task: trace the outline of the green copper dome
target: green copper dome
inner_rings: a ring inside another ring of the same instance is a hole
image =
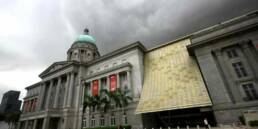
[[[79,35],[75,41],[76,44],[76,42],[81,43],[91,43],[95,44],[96,42],[96,41],[93,37],[89,35],[89,31],[87,28],[84,30],[84,34]]]
[[[95,44],[96,42],[96,41],[92,36],[83,34],[84,35],[79,35],[75,41],[76,42],[82,43],[86,43],[86,42]]]

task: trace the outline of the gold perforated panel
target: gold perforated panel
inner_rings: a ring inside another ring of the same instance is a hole
[[[151,51],[146,53],[144,61],[144,82],[143,89],[141,95],[140,101],[136,110],[136,114],[150,112],[178,109],[207,106],[211,105],[211,101],[209,97],[197,65],[194,59],[188,55],[186,47],[190,42],[189,38],[157,49]]]

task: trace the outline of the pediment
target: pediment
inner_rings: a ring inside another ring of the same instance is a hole
[[[55,71],[64,67],[65,66],[69,65],[70,63],[66,61],[59,61],[61,62],[56,62],[51,65],[46,69],[39,75],[40,77],[44,75]]]

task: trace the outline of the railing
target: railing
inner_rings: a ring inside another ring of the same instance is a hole
[[[170,127],[165,127],[167,128],[162,127],[156,128],[158,127],[145,128],[141,128],[139,127],[135,129],[258,129],[258,127],[250,127],[245,125],[241,125],[231,124],[232,125],[228,125],[213,127],[209,125],[207,126],[209,127],[205,127],[197,125],[195,126],[197,127],[184,126],[186,127],[181,126],[173,127],[174,128]]]

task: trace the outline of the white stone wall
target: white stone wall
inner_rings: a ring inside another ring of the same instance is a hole
[[[109,69],[115,66],[125,63],[129,63],[132,65],[131,74],[131,84],[133,91],[132,91],[135,96],[135,97],[139,97],[142,88],[143,74],[143,54],[140,50],[136,49],[131,50],[123,54],[109,58],[98,63],[88,67],[87,70],[85,74],[85,76],[88,76],[95,73],[100,72],[104,70]]]

